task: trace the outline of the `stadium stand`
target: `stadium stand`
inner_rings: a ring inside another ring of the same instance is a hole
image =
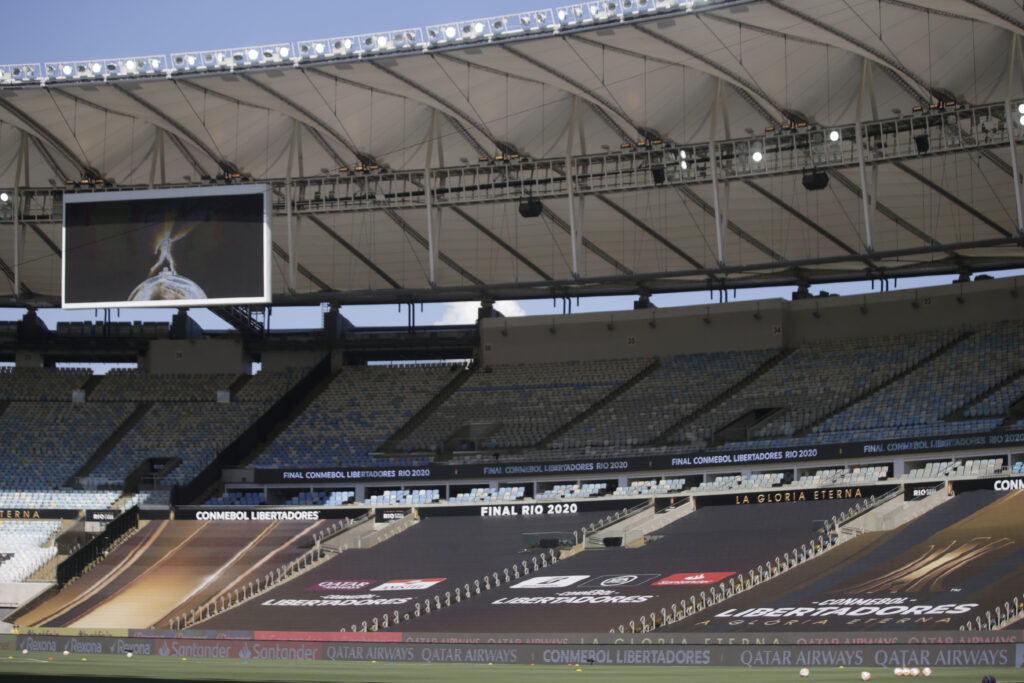
[[[680,355],[664,361],[658,368],[564,434],[551,441],[548,448],[572,448],[599,446],[620,448],[648,443],[682,418],[691,414],[752,372],[775,354],[772,350]]]
[[[168,375],[152,376],[139,371],[114,371],[98,385],[94,393],[97,401],[110,400],[119,396],[127,396],[141,402],[153,402],[148,410],[97,466],[89,474],[91,481],[119,487],[148,457],[181,460],[163,479],[164,483],[186,484],[212,460],[215,455],[230,443],[300,377],[299,372],[261,373],[251,376],[229,403],[218,402],[218,391],[225,392],[240,378],[230,375]]]
[[[380,617],[386,612],[411,610],[414,603],[439,594],[444,601],[445,594],[509,567],[530,556],[523,554],[523,534],[579,528],[598,519],[601,513],[579,513],[554,519],[522,517],[437,517],[422,520],[407,530],[369,549],[347,551],[335,556],[294,580],[203,623],[203,627],[219,630],[249,628],[255,623],[286,623],[294,630],[334,631]],[[339,581],[358,581],[364,589],[340,592],[318,587]],[[419,580],[407,589],[397,583],[392,588],[370,592],[386,582],[406,582]]]
[[[1020,526],[1011,521],[1024,504],[1020,490],[1003,496],[993,491],[963,492],[895,530],[867,532],[804,564],[715,606],[712,612],[684,618],[661,629],[668,632],[701,631],[818,631],[905,630],[909,629],[954,630],[1019,593],[1021,569],[1015,551],[1021,540]],[[862,606],[858,611],[851,607],[826,615],[807,610],[803,614],[766,620],[754,614],[743,616],[747,609],[772,606],[807,607],[824,604]],[[890,599],[885,603],[877,601],[882,595]]]
[[[819,501],[788,505],[775,505],[768,516],[761,506],[730,506],[701,508],[659,531],[660,539],[635,549],[615,548],[580,552],[536,573],[415,620],[415,629],[424,632],[535,633],[607,632],[634,617],[676,603],[720,581],[672,586],[673,577],[682,573],[728,577],[748,570],[816,536],[812,519],[829,517],[851,506],[849,501]],[[659,585],[664,578],[670,582]]]
[[[323,522],[200,522],[179,520],[148,523],[103,559],[97,567],[19,619],[28,625],[89,627],[115,621],[142,628],[165,623],[167,618],[195,608],[215,596],[258,578],[307,551],[310,537],[322,526]]]
[[[326,388],[308,407],[253,463],[255,467],[275,467],[364,466],[374,461],[368,454],[382,444],[407,421],[424,407],[453,377],[453,365],[396,367],[384,366],[347,367],[340,371]],[[413,457],[398,461],[407,464],[423,464],[427,460]]]
[[[452,439],[455,451],[473,447],[489,450],[532,446],[644,369],[651,361],[643,359],[616,360],[486,367],[476,372],[430,415],[429,419],[398,443],[399,450],[435,452]],[[470,432],[475,428],[479,435]]]
[[[954,331],[934,334],[840,340],[814,344],[797,349],[709,413],[688,423],[668,438],[670,442],[701,445],[725,441],[730,448],[742,447],[768,438],[791,436],[860,395],[884,383],[902,371],[920,362],[956,337]],[[718,432],[743,416],[750,416],[752,423],[739,428],[747,434],[747,438],[716,438]],[[767,416],[751,415],[752,411],[763,411]]]

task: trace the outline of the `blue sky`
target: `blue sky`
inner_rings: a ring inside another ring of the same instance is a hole
[[[162,3],[117,0],[95,1],[48,0],[36,3],[4,2],[3,12],[4,34],[0,44],[0,64],[100,59],[249,46],[284,41],[296,41],[437,24],[556,6],[521,0],[447,0],[437,3],[406,0],[363,2],[356,0],[308,0],[286,3],[262,0]],[[341,312],[357,325],[405,325],[408,310],[396,306],[349,306]],[[417,324],[433,324],[444,321],[472,322],[475,303],[469,302],[460,306],[428,305],[416,312]],[[276,329],[320,326],[320,309],[274,309],[270,323]],[[507,314],[549,314],[562,312],[562,301],[538,300],[503,304]],[[573,300],[573,312],[630,309],[634,299],[630,297]],[[718,294],[701,293],[685,295],[659,295],[653,299],[659,307],[717,303]],[[52,328],[58,320],[91,320],[103,315],[100,311],[47,311],[40,314]],[[171,309],[147,311],[110,311],[113,320],[170,320]],[[737,291],[738,299],[788,298],[793,288]],[[205,328],[224,328],[224,323],[207,311],[195,310],[191,315]],[[852,293],[871,291],[869,283],[826,286],[829,292]],[[946,277],[897,282],[900,287],[915,287],[948,283],[954,278]],[[0,309],[0,319],[18,319],[23,312],[12,309]]]

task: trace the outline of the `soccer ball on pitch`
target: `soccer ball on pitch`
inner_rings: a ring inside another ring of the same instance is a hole
[[[800,676],[805,678],[809,676],[810,672],[808,668],[801,668],[799,672]]]
[[[932,670],[928,667],[924,667],[921,672],[923,676],[927,677],[931,676],[932,672]]]
[[[920,675],[920,670],[916,667],[914,667],[910,669],[909,673],[911,677],[916,677]]]
[[[862,671],[860,675],[861,680],[864,681],[869,681],[871,678],[871,673],[867,671]]]
[[[902,667],[896,667],[893,672],[896,677],[903,677],[907,676],[909,672],[906,668]]]

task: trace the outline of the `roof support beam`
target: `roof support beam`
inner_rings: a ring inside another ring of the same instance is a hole
[[[15,180],[11,198],[13,215],[13,257],[14,261],[13,280],[13,295],[16,300],[21,298],[21,285],[20,266],[23,259],[24,226],[20,224],[21,207],[19,202],[23,170],[26,183],[28,185],[28,135],[25,131],[21,131],[18,152],[16,161]]]
[[[618,107],[588,89],[577,81],[521,50],[515,48],[504,42],[502,48],[520,59],[566,83],[576,90],[576,94],[584,96],[603,110],[602,116],[611,120],[610,111],[627,123],[635,131],[634,135],[641,135],[642,126],[631,120],[629,116]],[[628,136],[625,140],[630,140],[634,136]],[[621,130],[617,123],[615,127]]]
[[[864,154],[863,117],[862,107],[865,92],[869,91],[870,95],[873,117],[877,119],[877,106],[869,61],[863,57],[862,62],[861,76],[856,107],[856,141],[864,224],[866,249],[870,253],[873,249],[872,230],[877,202],[877,188],[878,168],[876,164],[871,166],[871,180],[869,185],[867,178]]]
[[[573,278],[578,278],[580,274],[579,265],[579,252],[581,248],[582,225],[577,225],[576,216],[576,200],[574,188],[573,140],[578,130],[582,148],[583,138],[582,124],[580,120],[580,102],[578,96],[573,96],[569,124],[567,129],[566,152],[565,162],[569,219],[569,225],[571,244],[571,273]]]
[[[328,284],[315,275],[305,267],[300,264],[297,267],[299,273],[300,273],[323,291],[328,292],[332,289]],[[283,248],[275,242],[272,245],[274,254],[286,262],[290,260],[289,253]]]
[[[503,249],[522,263],[544,280],[549,280],[553,279],[550,275],[540,268],[524,255],[496,234],[463,210],[457,205],[452,204],[447,208],[465,221],[496,243]]]
[[[581,237],[581,242],[582,246],[587,248],[621,273],[628,275],[632,275],[633,271],[621,263],[609,254],[586,238]],[[542,211],[544,216],[550,220],[556,225],[567,233],[571,235],[570,226],[559,216],[546,205],[544,205]]]
[[[100,177],[100,173],[72,152],[67,146],[31,117],[26,114],[5,98],[0,97],[0,107],[17,119],[20,124],[19,128],[23,130],[27,128],[34,135],[54,148],[75,166],[76,171],[82,176]]]
[[[931,97],[941,101],[932,91],[931,87],[925,79],[910,71],[896,60],[865,43],[825,22],[818,19],[805,12],[793,8],[784,4],[779,0],[766,0],[774,7],[814,26],[847,42],[853,46],[865,56],[869,55],[875,60],[884,64],[895,73],[915,84]]]
[[[935,192],[978,220],[1004,236],[1008,236],[1012,234],[990,218],[937,183],[901,162],[893,162],[894,166]]]
[[[634,24],[633,28],[639,32],[668,46],[705,66],[709,74],[734,86],[754,108],[759,113],[768,121],[778,124],[781,119],[788,119],[784,106],[776,101],[755,83],[716,63],[707,56],[640,24]],[[765,103],[776,111],[773,115],[766,109]],[[635,57],[640,55],[633,53]]]
[[[429,244],[427,240],[406,221],[394,209],[386,208],[382,211],[410,237],[424,248],[429,248]],[[476,285],[483,286],[484,282],[472,274],[444,253],[439,251],[438,258],[441,262],[446,264],[462,277]]]
[[[438,112],[435,108],[432,113],[426,141],[426,149],[424,175],[424,190],[426,202],[426,210],[429,276],[428,282],[431,287],[436,287],[436,262],[438,246],[438,240],[435,234],[433,201],[434,193],[431,173],[433,161],[433,154],[436,146],[440,165],[444,167],[443,151],[439,137],[439,121]],[[440,219],[440,211],[438,211],[438,219]]]
[[[998,9],[980,0],[964,0],[970,4],[999,19],[1007,24],[1016,28],[1018,34],[1024,33],[1024,21]]]
[[[217,153],[188,130],[169,117],[156,107],[140,96],[129,90],[118,83],[111,83],[112,88],[137,104],[164,123],[164,127],[169,128],[176,131],[187,139],[217,164],[223,170],[228,170],[232,166],[225,160],[221,159]]]
[[[500,149],[497,139],[487,128],[484,122],[475,121],[471,116],[461,111],[454,105],[413,80],[393,69],[383,66],[378,60],[371,60],[370,63],[377,68],[408,87],[420,93],[439,106],[451,116],[456,117],[458,121],[467,123],[475,129],[489,141],[496,149]]]
[[[353,245],[339,235],[317,216],[314,214],[307,214],[308,218],[328,236],[351,253],[368,268],[393,288],[398,289],[402,288],[401,284],[390,276],[384,271],[371,259],[365,255]]]
[[[771,202],[785,211],[818,234],[822,236],[847,253],[853,256],[858,256],[857,251],[791,205],[751,180],[746,180],[744,184]],[[864,262],[870,268],[874,269],[874,264],[865,257]]]
[[[731,219],[724,224],[731,231],[749,244],[769,257],[773,262],[785,264],[788,260],[758,240],[735,224]],[[675,185],[674,188],[686,199],[695,203],[711,217],[715,216],[714,207],[698,195],[691,187],[684,185]]]
[[[1018,157],[1016,147],[1014,116],[1011,100],[1013,92],[1014,68],[1020,55],[1022,70],[1022,78],[1024,78],[1024,54],[1021,54],[1021,42],[1018,35],[1014,33],[1008,58],[1009,62],[1007,70],[1007,94],[1005,102],[1005,121],[1008,129],[1009,151],[1011,159],[1012,179],[1014,188],[1018,229],[1018,234],[1024,235],[1024,208],[1022,208],[1022,194],[1024,190],[1018,169]]]
[[[263,83],[261,79],[255,76],[247,74],[240,74],[243,79],[290,109],[292,118],[297,117],[314,124],[320,129],[328,133],[361,161],[373,160],[371,155],[359,151],[357,147],[325,122],[321,120],[296,102]],[[337,155],[332,155],[337,161]]]
[[[645,233],[649,235],[665,248],[695,268],[705,268],[702,264],[633,214],[603,195],[597,193],[596,198]]]
[[[59,166],[53,156],[46,148],[40,139],[31,134],[30,140],[40,156],[49,167],[54,174],[54,181],[58,184],[69,177]]]
[[[727,182],[723,183],[724,187],[720,191],[718,176],[718,172],[720,160],[716,143],[718,118],[720,109],[725,119],[725,137],[730,138],[728,116],[723,99],[723,83],[721,79],[717,79],[715,94],[712,101],[711,124],[709,146],[710,164],[712,179],[712,188],[714,203],[714,211],[717,245],[717,263],[720,267],[725,264],[724,249],[724,226],[728,221],[728,211],[729,195]]]
[[[932,247],[940,247],[939,242],[922,231],[884,204],[879,202],[876,206],[877,211],[888,218],[908,232]],[[854,194],[861,200],[863,197],[861,188],[836,169],[828,169],[829,175],[849,191]],[[951,256],[958,257],[954,251],[946,250]]]

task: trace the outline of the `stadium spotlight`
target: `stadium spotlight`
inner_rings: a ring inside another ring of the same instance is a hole
[[[679,154],[680,158],[679,166],[682,170],[686,170],[688,165],[686,159],[687,155],[685,150],[680,150]]]
[[[832,143],[840,141],[841,136],[840,132],[837,130],[833,130],[829,132],[828,138]]]
[[[756,146],[751,155],[752,162],[758,163],[762,162],[763,158],[763,154],[761,150]]]
[[[10,198],[9,194],[8,193],[4,191],[0,191],[0,202],[6,203]]]
[[[1024,102],[1023,102],[1018,105],[1018,113],[1023,114],[1024,114]]]

